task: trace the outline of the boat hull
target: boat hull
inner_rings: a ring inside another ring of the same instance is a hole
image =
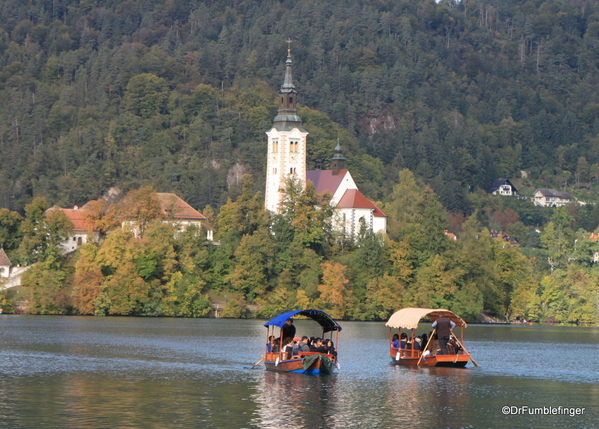
[[[267,353],[267,360],[263,362],[266,370],[271,371],[279,372],[296,373],[317,375],[330,373],[322,368],[322,363],[321,359],[315,359],[308,368],[304,368],[304,356],[293,356],[292,359],[284,360],[277,360],[276,357],[279,353]],[[323,356],[327,357],[333,361],[332,369],[336,367],[336,363],[332,355],[323,354]],[[310,355],[315,353],[305,353],[306,356]]]
[[[418,357],[401,357],[397,360],[396,356],[392,356],[392,363],[397,365],[412,366],[439,367],[464,368],[470,359],[470,355],[435,355],[433,356],[428,356],[421,359]]]

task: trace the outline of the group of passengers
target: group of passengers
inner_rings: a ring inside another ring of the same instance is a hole
[[[336,356],[337,354],[332,340],[321,338],[304,336],[300,338],[295,336],[296,329],[293,323],[293,319],[289,318],[285,323],[281,329],[281,337],[275,338],[274,336],[270,336],[266,345],[267,352],[279,352],[281,347],[281,338],[283,338],[283,352],[287,353],[287,360],[293,356],[297,355],[301,352],[312,352],[329,354]]]
[[[337,354],[332,340],[316,337],[310,337],[304,336],[302,337],[284,338],[282,351],[286,353],[289,359],[291,356],[298,355],[302,352],[310,352],[323,353],[333,355]],[[276,338],[270,335],[266,348],[268,352],[277,352],[281,351],[280,344],[281,344],[280,337]]]
[[[392,341],[392,348],[397,349],[413,350],[422,351],[424,355],[449,354],[458,354],[463,350],[456,338],[452,334],[445,345],[445,350],[442,350],[440,342],[437,334],[431,331],[428,335],[426,333],[410,338],[406,333],[394,334]]]

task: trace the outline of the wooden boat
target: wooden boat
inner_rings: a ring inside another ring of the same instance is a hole
[[[290,357],[288,353],[281,351],[268,351],[268,348],[261,360],[264,364],[265,368],[270,371],[311,374],[315,375],[332,373],[335,368],[339,368],[336,352],[331,354],[316,352],[298,352]],[[279,350],[283,350],[283,327],[287,320],[295,316],[304,316],[310,318],[318,323],[322,328],[322,338],[325,338],[325,334],[329,333],[331,341],[333,333],[336,332],[335,346],[338,347],[339,332],[341,331],[341,326],[326,313],[319,310],[310,309],[306,310],[297,310],[283,313],[275,317],[264,324],[267,329],[266,342],[269,343],[269,337],[275,335],[275,327],[280,328],[279,338],[280,336]]]
[[[389,352],[393,364],[412,366],[445,367],[464,368],[470,359],[476,367],[477,365],[463,345],[463,331],[467,324],[461,318],[451,311],[444,309],[404,308],[393,314],[386,324],[390,329],[390,348]],[[441,354],[441,350],[437,346],[434,339],[435,330],[426,343],[420,345],[421,350],[413,346],[416,342],[414,331],[418,326],[419,321],[426,317],[433,323],[443,315],[451,320],[460,330],[460,336],[459,340],[452,331],[452,345],[447,347],[446,354]],[[408,340],[405,348],[393,347],[393,329],[397,329],[398,338],[402,329],[409,330]]]

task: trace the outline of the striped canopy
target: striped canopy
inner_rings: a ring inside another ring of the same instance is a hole
[[[467,325],[465,321],[451,311],[444,309],[409,308],[404,308],[394,313],[387,322],[386,325],[391,328],[416,329],[421,318],[428,317],[432,323],[443,315],[444,315],[459,327],[466,327]]]

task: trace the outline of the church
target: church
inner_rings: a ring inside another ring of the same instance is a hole
[[[284,82],[279,91],[279,108],[272,127],[267,133],[268,139],[265,202],[265,209],[278,214],[286,179],[290,176],[295,176],[305,189],[307,181],[311,181],[319,194],[327,191],[332,195],[331,204],[335,209],[334,227],[336,231],[351,237],[356,237],[363,223],[375,233],[380,232],[385,233],[387,217],[377,206],[360,192],[348,169],[345,168],[345,159],[339,143],[334,150],[331,170],[321,170],[307,171],[307,138],[308,132],[304,129],[296,108],[297,92],[292,80],[292,64],[290,48],[288,45]]]

